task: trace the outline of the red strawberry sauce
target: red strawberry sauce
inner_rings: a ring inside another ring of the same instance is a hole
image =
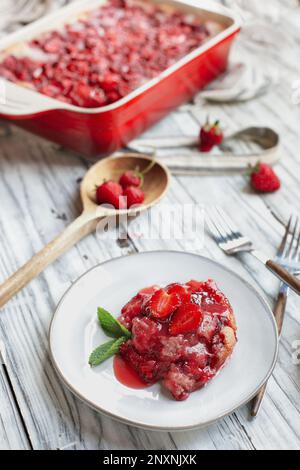
[[[122,345],[119,353],[114,360],[114,371],[117,379],[124,385],[134,388],[143,388],[151,385],[161,380],[163,385],[172,395],[177,400],[185,400],[189,394],[205,385],[214,377],[230,355],[236,342],[235,332],[236,328],[232,309],[228,300],[211,279],[205,282],[193,281],[182,284],[175,283],[165,287],[153,286],[141,290],[122,308],[120,320],[132,333],[132,338]]]
[[[148,383],[142,380],[136,370],[119,355],[116,355],[114,358],[113,365],[114,373],[119,382],[128,387],[138,389],[149,387],[151,384]]]

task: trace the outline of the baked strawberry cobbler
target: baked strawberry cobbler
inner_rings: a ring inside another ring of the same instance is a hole
[[[231,354],[236,343],[236,324],[232,308],[227,298],[218,288],[213,280],[210,279],[204,282],[192,280],[184,284],[175,283],[162,288],[158,286],[153,286],[142,290],[122,308],[120,322],[132,332],[132,338],[124,343],[120,349],[120,355],[137,373],[144,382],[151,384],[161,380],[165,388],[169,390],[176,400],[185,400],[189,394],[207,384],[219,371]]]
[[[148,2],[143,3],[136,0],[110,0],[99,8],[81,15],[59,29],[45,33],[23,45],[18,44],[15,53],[13,48],[0,62],[0,76],[17,83],[24,85],[50,97],[78,106],[90,108],[103,106],[115,102],[129,93],[173,64],[179,59],[201,45],[206,40],[221,30],[222,26],[212,21],[204,23],[200,18],[165,5],[155,5]]]

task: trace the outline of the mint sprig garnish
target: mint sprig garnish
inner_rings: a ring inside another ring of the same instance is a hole
[[[118,353],[121,345],[131,337],[131,332],[117,320],[107,311],[103,308],[99,307],[97,311],[98,319],[100,324],[102,328],[106,334],[114,339],[107,342],[99,346],[90,354],[89,359],[89,364],[92,366],[96,366],[100,364],[109,358]]]
[[[120,346],[129,338],[127,338],[123,336],[117,339],[111,340],[101,345],[94,350],[90,355],[89,360],[89,364],[92,366],[96,366],[100,364],[117,353],[118,353]]]
[[[107,311],[103,308],[99,307],[97,312],[99,321],[102,328],[107,335],[114,338],[119,338],[125,336],[128,340],[131,336],[131,332],[117,320]]]

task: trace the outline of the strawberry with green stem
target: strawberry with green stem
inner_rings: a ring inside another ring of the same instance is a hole
[[[277,191],[280,188],[281,184],[279,179],[272,167],[265,163],[258,162],[254,167],[249,166],[249,170],[248,174],[250,177],[250,184],[256,191],[265,193]]]
[[[119,184],[123,187],[123,194],[126,199],[127,203],[127,207],[129,208],[135,205],[139,205],[143,203],[145,199],[145,194],[142,188],[144,181],[144,175],[149,172],[155,163],[154,159],[150,161],[150,162],[142,172],[138,167],[133,171],[129,170],[122,174],[119,180]]]
[[[124,190],[128,187],[132,186],[141,188],[143,186],[144,180],[144,175],[148,172],[149,172],[155,163],[155,160],[151,160],[150,162],[143,171],[140,171],[139,167],[136,167],[135,170],[128,170],[126,171],[120,176],[119,183],[123,188]]]
[[[145,194],[142,188],[144,181],[144,175],[149,172],[155,163],[153,158],[144,170],[140,171],[138,167],[133,170],[128,170],[122,174],[118,182],[110,180],[109,181],[105,181],[100,185],[96,187],[96,199],[98,204],[110,204],[117,209],[124,209],[129,208],[134,205],[139,205],[143,203],[145,199]]]
[[[133,170],[128,170],[122,174],[119,180],[119,183],[122,187],[124,191],[126,188],[131,186],[136,187],[141,187],[143,183],[143,175],[137,170],[131,171]]]
[[[205,125],[201,127],[200,131],[199,140],[199,150],[202,152],[207,152],[211,151],[213,147],[221,144],[223,140],[224,136],[223,132],[218,119],[213,125],[209,121],[208,117]]]

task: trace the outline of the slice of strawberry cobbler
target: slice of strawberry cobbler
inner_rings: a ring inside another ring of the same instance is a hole
[[[227,298],[218,288],[215,282],[210,279],[204,282],[192,280],[184,284],[174,283],[163,288],[156,286],[143,289],[122,308],[120,320],[132,333],[132,338],[123,344],[120,349],[120,355],[138,374],[144,382],[151,384],[161,380],[165,388],[169,390],[176,400],[185,400],[189,394],[207,384],[217,373],[222,367],[230,356],[236,343],[236,324],[232,308]]]

